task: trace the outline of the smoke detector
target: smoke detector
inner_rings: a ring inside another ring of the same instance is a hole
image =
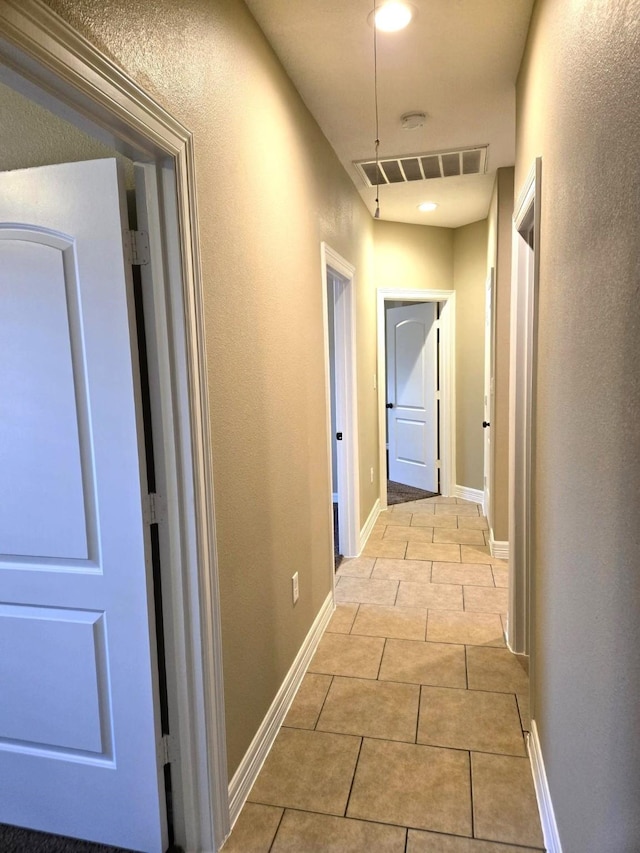
[[[423,112],[409,112],[401,115],[401,125],[404,130],[414,130],[424,126],[426,119],[426,114]]]

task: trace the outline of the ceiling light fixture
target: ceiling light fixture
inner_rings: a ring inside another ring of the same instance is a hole
[[[423,212],[431,212],[437,209],[438,205],[435,203],[430,201],[426,201],[418,205],[418,209]]]
[[[390,0],[390,2],[384,3],[377,11],[374,3],[374,10],[373,17],[376,29],[386,32],[396,32],[406,27],[412,19],[414,12],[413,8],[406,3],[395,0]]]

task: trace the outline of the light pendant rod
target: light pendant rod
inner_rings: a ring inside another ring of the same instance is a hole
[[[375,25],[376,7],[376,0],[373,0],[373,17],[374,21],[373,32],[374,70],[374,92],[375,114],[375,150],[376,172],[376,206],[374,218],[380,219],[379,191],[379,177],[380,173],[379,166],[379,147],[380,143],[379,136],[379,121],[378,98],[377,50],[377,29]]]

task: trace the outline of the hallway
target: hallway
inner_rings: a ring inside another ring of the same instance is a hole
[[[361,557],[344,561],[337,573],[336,610],[273,747],[224,850],[228,853],[309,852],[357,853],[367,850],[406,853],[511,853],[544,849],[524,735],[528,727],[528,678],[518,660],[506,648],[503,635],[508,577],[506,562],[491,558],[485,539],[486,523],[479,505],[458,499],[438,497],[395,506],[381,513]]]

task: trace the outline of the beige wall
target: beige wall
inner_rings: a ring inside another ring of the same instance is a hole
[[[640,301],[639,297],[640,157],[640,4],[635,0],[570,3],[539,0],[534,11],[527,49],[518,82],[516,192],[520,190],[535,157],[542,156],[539,316],[534,478],[535,496],[533,682],[534,711],[563,850],[569,853],[637,851],[640,835],[640,704],[640,541],[638,535],[638,499],[640,495]]]
[[[453,229],[381,221],[374,221],[374,288],[392,289],[453,290]]]
[[[509,451],[509,376],[510,354],[510,311],[512,226],[514,183],[514,168],[498,169],[488,219],[488,238],[487,267],[495,270],[493,309],[493,347],[494,403],[490,418],[492,443],[491,461],[492,481],[491,505],[489,511],[489,524],[495,540],[501,542],[508,541],[509,497],[508,491]]]
[[[360,294],[368,292],[371,217],[243,3],[232,0],[175,2],[166,0],[53,0],[48,4],[126,69],[144,88],[194,133],[203,273],[219,559],[229,771],[233,775],[261,723],[331,587],[331,489],[327,442],[320,260],[320,241],[325,240],[356,267]],[[368,436],[376,434],[375,408],[363,400],[361,445],[366,458],[374,457]],[[291,599],[291,574],[299,572],[301,597],[294,608]],[[366,344],[360,362],[373,374],[375,359]],[[358,320],[370,313],[368,305],[358,304]]]
[[[457,485],[478,490],[483,490],[484,438],[483,434],[484,364],[485,290],[487,268],[487,221],[483,220],[454,230],[454,288],[456,292],[456,449]]]

